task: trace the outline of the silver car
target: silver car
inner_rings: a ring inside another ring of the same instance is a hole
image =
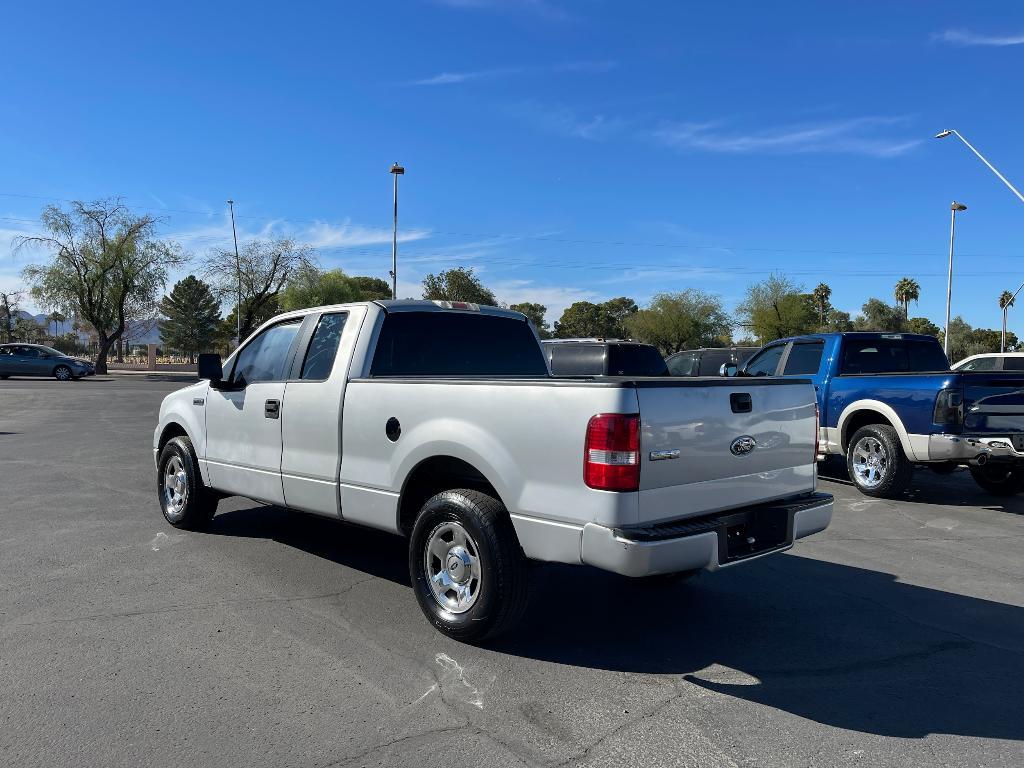
[[[94,374],[96,369],[90,362],[71,357],[55,349],[35,344],[16,343],[0,345],[0,379],[6,379],[12,376],[32,376],[53,377],[61,381],[67,381]]]

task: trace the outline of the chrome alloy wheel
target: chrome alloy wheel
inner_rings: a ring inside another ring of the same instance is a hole
[[[462,525],[451,520],[436,526],[427,539],[424,554],[424,568],[433,597],[441,607],[452,613],[459,614],[466,612],[474,605],[479,596],[482,582],[479,549]]]
[[[170,457],[165,467],[163,479],[163,494],[167,513],[171,518],[176,518],[182,515],[188,498],[188,478],[182,461],[179,456],[174,455]]]
[[[875,488],[882,482],[889,468],[889,458],[886,448],[878,438],[870,436],[865,436],[858,441],[854,447],[853,454],[853,469],[857,485],[868,488]]]

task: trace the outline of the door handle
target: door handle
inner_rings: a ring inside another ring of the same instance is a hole
[[[280,414],[280,401],[275,399],[269,399],[265,401],[265,418],[278,419]]]

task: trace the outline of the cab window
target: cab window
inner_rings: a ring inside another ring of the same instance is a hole
[[[805,343],[795,343],[791,349],[785,365],[784,375],[814,375],[818,372],[823,350],[823,340]]]
[[[991,357],[986,357],[973,360],[962,366],[959,370],[970,371],[991,371],[996,370],[996,364],[999,358]]]
[[[285,368],[288,361],[289,351],[301,324],[301,317],[270,327],[251,340],[240,352],[236,361],[232,378],[233,382],[249,384],[270,381],[281,381],[285,379]]]
[[[330,376],[338,349],[343,328],[347,317],[347,313],[322,314],[313,335],[300,373],[300,379],[311,380],[325,380]]]
[[[777,344],[763,350],[754,357],[747,365],[744,370],[744,374],[748,376],[770,376],[775,375],[786,344]]]

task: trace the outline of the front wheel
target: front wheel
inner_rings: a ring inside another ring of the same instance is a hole
[[[975,482],[986,492],[999,496],[1012,496],[1024,490],[1024,468],[1003,464],[994,464],[988,463],[980,467],[970,466],[970,472]]]
[[[188,437],[176,437],[167,442],[160,454],[158,462],[158,490],[162,513],[167,521],[173,526],[186,529],[198,529],[208,524],[215,514],[218,500],[217,496],[208,490],[202,483],[191,442]]]
[[[887,498],[895,497],[909,485],[913,472],[913,466],[904,454],[895,430],[890,425],[872,424],[858,429],[849,442],[847,450],[847,466],[850,477],[861,492],[869,496]]]
[[[505,631],[520,619],[525,609],[528,593],[528,568],[506,510],[499,500],[475,490],[457,489],[440,493],[427,500],[416,519],[410,539],[409,558],[410,577],[421,610],[434,627],[449,637],[463,642],[476,643]]]
[[[68,381],[72,379],[73,375],[71,369],[67,366],[63,365],[59,365],[54,370],[53,376],[60,381]]]

